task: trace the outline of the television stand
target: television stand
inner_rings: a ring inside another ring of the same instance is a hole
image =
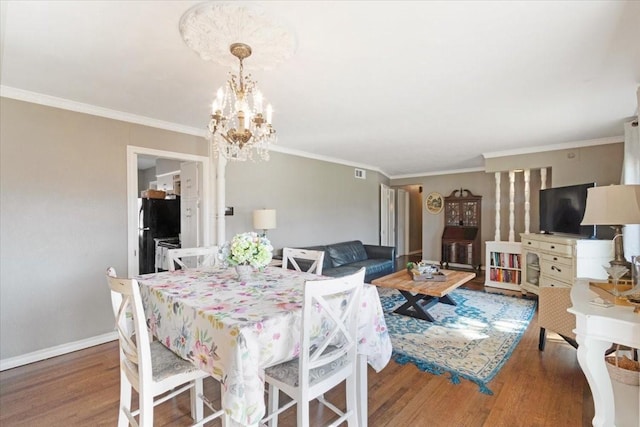
[[[556,234],[552,235],[544,234],[529,234],[521,233],[522,253],[521,257],[522,263],[522,289],[537,295],[539,287],[571,287],[577,277],[587,277],[597,279],[607,279],[607,274],[603,267],[613,258],[613,245],[611,240],[598,240],[583,238],[577,236]]]

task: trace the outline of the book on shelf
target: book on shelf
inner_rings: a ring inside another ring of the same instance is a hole
[[[491,265],[499,267],[519,269],[521,264],[520,263],[520,256],[521,255],[517,254],[498,252],[492,252],[490,259]]]
[[[510,283],[519,284],[520,282],[520,278],[521,272],[518,270],[510,270],[498,268],[490,268],[490,280],[496,282]]]

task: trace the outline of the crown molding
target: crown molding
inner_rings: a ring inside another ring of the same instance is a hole
[[[206,133],[205,129],[195,128],[124,112],[96,106],[66,99],[1,85],[0,88],[0,96],[4,97],[33,103],[62,109],[91,115],[113,119],[181,133],[191,135],[204,137]]]
[[[119,111],[52,96],[3,85],[0,85],[0,96],[13,99],[91,115],[143,125],[190,135],[199,136],[206,138],[206,130],[177,124]],[[380,173],[389,179],[391,177],[378,167],[344,160],[274,145],[270,147],[270,151],[278,152],[295,156],[366,169]]]
[[[206,138],[206,130],[155,119],[147,117],[101,107],[3,85],[0,85],[0,96],[13,99],[111,119],[138,124],[155,128]],[[316,154],[275,145],[270,147],[271,151],[353,167],[362,168],[379,173],[389,179],[399,179],[485,171],[484,167],[448,170],[396,175],[390,175],[378,167],[374,166]],[[484,158],[492,158],[550,151],[624,142],[624,135],[610,137],[550,145],[492,152],[482,154]]]
[[[484,158],[493,158],[517,155],[528,154],[543,152],[578,148],[591,146],[611,144],[624,142],[624,135],[615,136],[596,139],[578,141],[561,143],[557,144],[523,148],[485,153],[482,154]]]
[[[481,172],[485,172],[485,167],[484,166],[480,167],[446,170],[426,172],[409,174],[397,175],[390,176],[390,179],[396,179],[415,178],[431,176],[438,176],[451,174],[466,173]]]
[[[272,145],[270,147],[270,151],[301,157],[343,165],[353,167],[366,169],[370,171],[377,172],[390,179],[390,176],[379,168],[375,166],[354,162],[349,161],[328,156],[325,156],[280,146]]]

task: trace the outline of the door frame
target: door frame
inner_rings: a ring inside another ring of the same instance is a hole
[[[138,257],[138,200],[139,196],[138,191],[138,171],[137,167],[138,159],[138,155],[148,155],[183,161],[194,161],[202,163],[202,202],[201,204],[203,219],[202,239],[204,247],[210,245],[211,229],[210,219],[211,187],[211,181],[206,177],[210,177],[210,160],[208,156],[205,156],[161,150],[129,145],[127,148],[127,212],[128,222],[127,231],[128,277],[132,277],[138,274],[139,270]]]
[[[396,247],[396,239],[395,235],[396,229],[395,206],[395,190],[387,185],[380,183],[380,245]]]
[[[410,223],[410,193],[404,188],[396,188],[397,196],[396,194],[397,212],[397,228],[396,232],[397,244],[397,256],[409,255]]]

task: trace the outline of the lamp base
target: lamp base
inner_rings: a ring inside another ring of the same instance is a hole
[[[626,279],[631,277],[631,263],[627,261],[624,255],[624,250],[622,229],[622,225],[614,225],[616,226],[611,226],[614,230],[615,233],[613,238],[614,246],[614,259],[608,263],[612,266],[616,265],[626,267],[629,271],[621,278]]]

